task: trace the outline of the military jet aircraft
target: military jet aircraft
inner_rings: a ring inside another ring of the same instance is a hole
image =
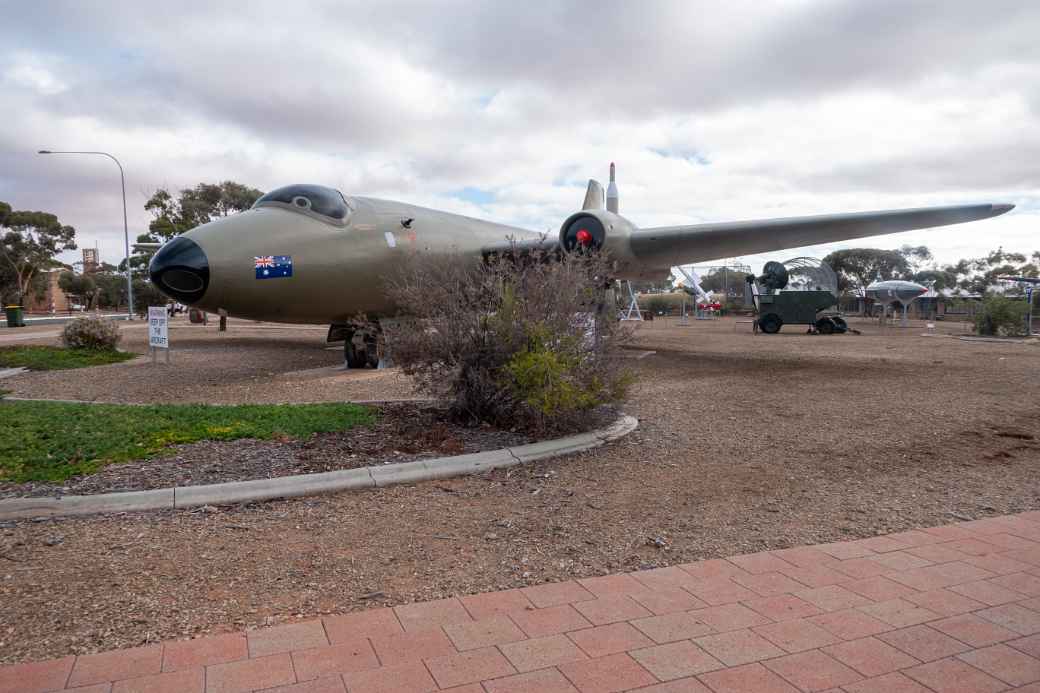
[[[882,307],[882,319],[887,312],[887,307],[896,302],[900,303],[903,309],[902,316],[902,326],[908,326],[908,307],[915,299],[928,292],[929,288],[913,282],[904,280],[889,280],[883,281],[879,279],[866,287],[864,294],[868,298],[878,301]]]
[[[872,283],[866,287],[865,292],[866,297],[879,301],[887,305],[897,301],[905,306],[923,294],[928,292],[928,288],[914,282],[902,280],[892,280],[882,281],[878,280]]]
[[[396,313],[382,286],[408,252],[454,252],[476,256],[508,250],[514,244],[521,249],[608,250],[619,265],[617,279],[661,278],[674,266],[722,258],[978,220],[1000,215],[1014,208],[1009,204],[982,204],[647,228],[641,229],[620,214],[612,164],[610,194],[605,198],[601,183],[590,179],[582,209],[565,218],[557,236],[547,236],[510,226],[392,201],[349,195],[322,185],[296,184],[277,189],[259,198],[250,210],[207,223],[167,242],[152,258],[149,269],[152,282],[172,299],[212,312],[224,311],[231,316],[272,321],[331,325],[329,337],[345,339],[347,364],[352,367],[373,364],[372,351],[354,343],[355,317],[362,313],[376,321]]]

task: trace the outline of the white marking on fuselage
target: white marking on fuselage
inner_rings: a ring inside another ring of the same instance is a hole
[[[393,233],[389,231],[384,233],[387,243],[390,248],[395,248],[397,243],[395,237]]]

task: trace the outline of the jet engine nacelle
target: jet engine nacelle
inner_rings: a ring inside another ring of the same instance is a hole
[[[597,250],[606,249],[612,257],[622,262],[633,259],[630,244],[630,236],[636,230],[636,226],[620,215],[603,209],[589,209],[574,213],[563,222],[559,237],[560,247],[567,251],[580,250]]]

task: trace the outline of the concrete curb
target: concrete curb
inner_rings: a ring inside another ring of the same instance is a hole
[[[464,455],[347,470],[197,486],[174,487],[154,490],[79,496],[16,498],[0,500],[0,521],[46,517],[182,508],[205,505],[218,505],[296,497],[366,488],[375,488],[480,473],[595,448],[624,436],[637,428],[638,422],[634,417],[622,414],[613,424],[602,429],[543,442]]]

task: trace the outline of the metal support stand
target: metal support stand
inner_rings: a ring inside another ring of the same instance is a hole
[[[635,293],[633,289],[631,281],[626,281],[627,286],[630,298],[630,303],[625,315],[620,319],[627,321],[643,321]]]

